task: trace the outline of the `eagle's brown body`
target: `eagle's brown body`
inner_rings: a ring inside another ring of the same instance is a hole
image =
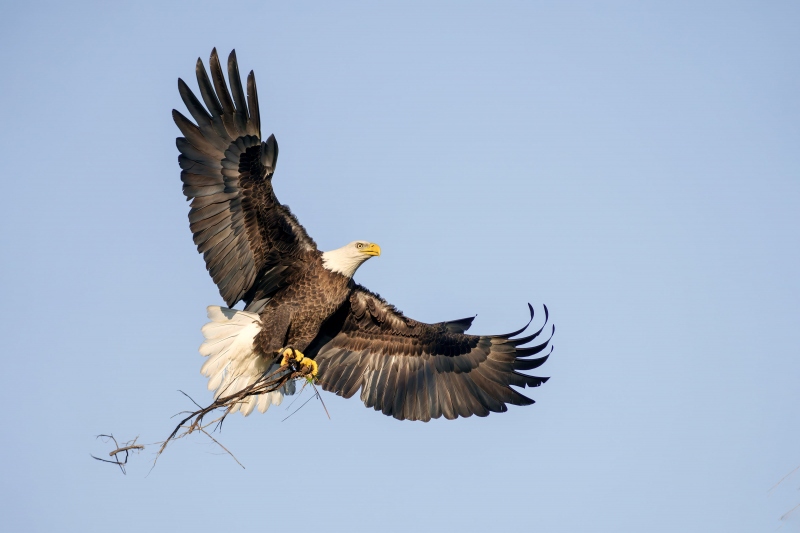
[[[275,294],[259,313],[264,327],[255,339],[255,348],[266,357],[277,355],[278,351],[289,346],[303,353],[318,334],[323,323],[339,309],[348,297],[355,284],[350,279],[324,268],[320,253],[308,252],[305,267],[296,274],[296,279],[290,280],[290,284]]]
[[[360,390],[363,403],[395,418],[426,421],[443,416],[448,419],[506,411],[506,404],[527,405],[534,402],[510,387],[537,387],[548,379],[522,373],[542,365],[548,356],[526,359],[547,349],[549,340],[535,346],[521,346],[537,337],[545,326],[525,338],[513,338],[526,328],[504,335],[478,336],[465,334],[473,318],[427,325],[406,317],[383,299],[351,281],[353,273],[366,258],[355,248],[367,244],[380,253],[378,246],[360,241],[323,254],[289,210],[276,199],[271,183],[279,150],[273,135],[262,143],[257,92],[253,72],[249,74],[245,93],[234,52],[228,59],[229,92],[216,51],[211,54],[211,79],[199,59],[196,70],[201,102],[181,79],[179,91],[195,123],[173,110],[173,117],[184,136],[177,139],[184,193],[191,202],[189,217],[194,240],[219,291],[229,308],[242,300],[246,305],[244,312],[211,306],[201,353],[209,358],[203,368],[211,389],[240,390],[270,369],[279,350],[290,345],[318,364],[321,387],[348,398]],[[260,411],[281,400],[283,395],[257,398]],[[255,408],[256,398],[240,408],[245,415]]]

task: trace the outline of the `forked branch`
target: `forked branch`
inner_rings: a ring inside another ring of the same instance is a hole
[[[272,373],[262,375],[257,381],[235,393],[218,397],[208,406],[202,407],[187,394],[180,390],[198,409],[194,411],[185,411],[175,416],[184,416],[164,441],[153,443],[159,446],[153,467],[170,442],[187,436],[195,432],[202,432],[244,468],[241,462],[206,429],[215,425],[217,430],[235,407],[240,406],[251,397],[276,391],[292,380],[305,379],[315,390],[315,396],[321,400],[319,393],[313,385],[313,378],[311,374],[311,367],[297,364],[296,360],[290,358]],[[99,435],[98,437],[113,441],[116,448],[108,454],[114,461],[91,456],[97,460],[118,465],[124,474],[130,451],[142,451],[145,446],[136,442],[138,438],[120,445],[112,435]],[[220,415],[206,423],[207,415],[216,412]]]

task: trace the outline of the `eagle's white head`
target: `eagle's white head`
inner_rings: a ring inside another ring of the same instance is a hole
[[[322,253],[323,266],[327,269],[345,276],[351,278],[361,264],[371,257],[380,255],[381,251],[380,247],[376,244],[365,241],[354,241],[340,248]]]

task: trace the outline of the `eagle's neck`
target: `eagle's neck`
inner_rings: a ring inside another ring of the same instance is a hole
[[[323,266],[329,270],[347,277],[352,278],[359,266],[370,257],[356,251],[350,246],[349,246],[325,252],[322,255]]]

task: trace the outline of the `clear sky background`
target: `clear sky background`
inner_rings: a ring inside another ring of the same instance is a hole
[[[769,494],[770,487],[800,463],[800,30],[800,3],[753,2],[296,3],[240,2],[6,2],[0,10],[0,154],[4,163],[0,275],[4,415],[0,432],[0,520],[5,531],[436,531],[774,531],[784,513],[800,502],[800,473]],[[246,467],[245,471],[200,435],[172,445],[149,476],[154,447],[131,459],[128,476],[89,457],[108,452],[98,433],[150,443],[167,437],[176,412],[191,407],[180,388],[202,403],[209,401],[198,352],[206,306],[222,302],[191,240],[179,175],[171,108],[184,109],[175,84],[180,75],[194,88],[194,62],[216,46],[223,56],[236,47],[242,72],[256,70],[264,134],[275,133],[282,149],[274,182],[279,199],[290,205],[323,250],[360,238],[380,243],[385,254],[365,264],[355,278],[418,320],[439,321],[477,314],[475,333],[499,333],[519,327],[527,318],[526,302],[548,305],[557,328],[552,359],[536,373],[553,379],[529,393],[538,403],[481,419],[402,423],[326,393],[331,422],[315,400],[285,422],[286,409],[229,419],[219,437]]]

